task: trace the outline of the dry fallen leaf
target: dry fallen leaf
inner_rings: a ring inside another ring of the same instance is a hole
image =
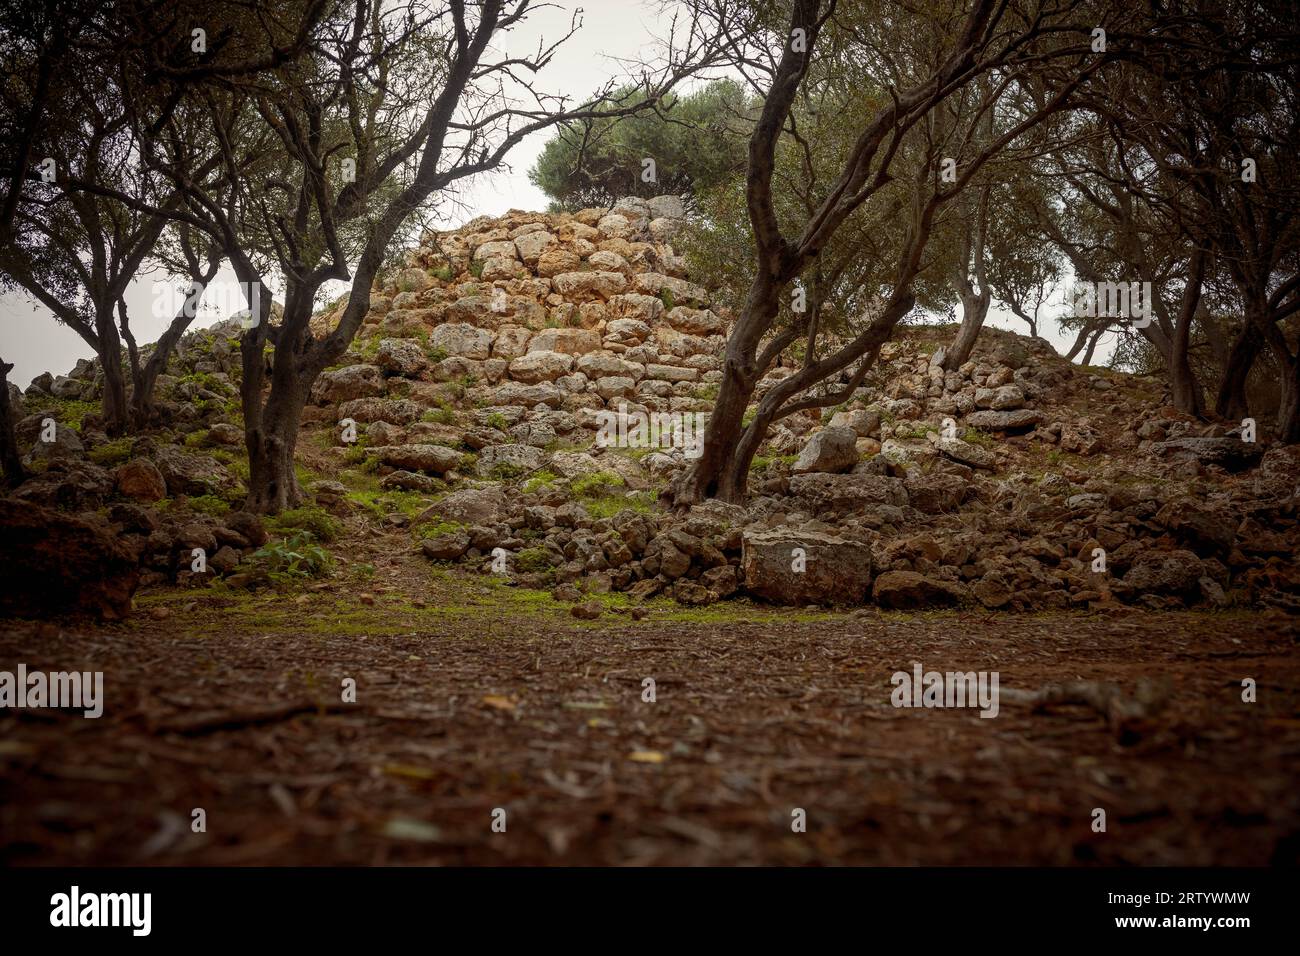
[[[393,839],[406,840],[418,842],[437,842],[441,836],[439,827],[417,819],[405,817],[394,817],[387,821],[383,829],[383,835]]]
[[[436,772],[428,768],[420,766],[395,763],[390,763],[383,766],[383,772],[388,775],[406,778],[427,780],[436,778]]]
[[[656,751],[634,751],[629,754],[627,759],[636,762],[656,764],[662,763],[667,759],[663,753]]]

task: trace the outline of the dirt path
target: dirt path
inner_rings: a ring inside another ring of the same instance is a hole
[[[1016,863],[1264,864],[1300,858],[1300,666],[1293,623],[1284,617],[1121,614],[1116,616],[850,615],[780,612],[734,604],[690,612],[658,604],[639,622],[615,604],[598,621],[577,622],[547,595],[510,590],[394,562],[377,567],[373,581],[291,596],[172,591],[143,596],[135,620],[115,628],[74,629],[25,624],[0,629],[0,668],[104,670],[108,706],[98,721],[67,712],[0,710],[0,863],[322,864],[326,863],[565,864],[983,864]],[[1003,699],[995,720],[971,710],[895,709],[889,677],[915,660],[929,670],[998,670]],[[1168,692],[1164,709],[1115,726],[1087,704],[1037,710],[1006,692],[1075,680],[1114,682],[1133,695],[1142,680]],[[1242,678],[1258,681],[1258,703],[1241,702]],[[190,832],[192,809],[206,811],[207,833]],[[792,809],[807,811],[807,833],[791,832]],[[340,702],[343,679],[356,680],[357,703]],[[506,833],[491,832],[493,808],[506,810]],[[1090,827],[1097,807],[1108,811],[1105,834]],[[646,677],[655,680],[656,702],[641,700]]]

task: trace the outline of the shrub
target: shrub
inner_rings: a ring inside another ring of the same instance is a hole
[[[269,543],[254,553],[248,561],[251,570],[265,575],[271,582],[279,584],[320,576],[328,572],[332,566],[332,558],[326,550],[316,543],[314,536],[309,531],[301,531],[286,539]]]
[[[583,498],[598,498],[610,494],[614,489],[625,487],[624,480],[618,475],[608,472],[598,472],[592,475],[574,479],[571,483],[571,490],[575,496]]]
[[[294,509],[290,509],[270,518],[266,522],[267,529],[278,534],[285,535],[300,531],[308,532],[317,540],[325,542],[333,541],[341,531],[341,525],[337,520],[317,506],[306,506]]]
[[[552,472],[547,470],[543,470],[536,473],[525,482],[523,486],[523,491],[530,494],[548,486],[558,480],[558,476]]]
[[[532,573],[549,571],[552,566],[550,555],[544,548],[536,547],[522,550],[516,555],[515,566],[519,572]]]
[[[88,456],[93,463],[105,467],[111,467],[128,461],[131,457],[132,440],[128,438],[120,438],[99,445],[89,451]]]

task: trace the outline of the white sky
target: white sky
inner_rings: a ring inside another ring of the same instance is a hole
[[[582,7],[582,28],[562,46],[550,65],[538,75],[540,89],[583,97],[627,70],[621,60],[652,59],[656,41],[668,34],[671,15],[658,0],[598,0],[594,3],[560,2],[538,8],[505,40],[506,52],[521,55],[534,53],[539,36],[550,42],[567,32],[573,10]],[[9,380],[23,388],[40,372],[67,373],[79,359],[91,357],[94,353],[72,330],[54,321],[48,310],[22,295],[0,294],[0,357],[16,366]],[[469,182],[459,197],[465,212],[452,215],[451,227],[477,215],[498,215],[512,208],[540,210],[547,206],[546,196],[529,182],[527,174],[550,135],[545,130],[522,141],[510,155],[509,166]],[[139,274],[126,295],[134,335],[141,344],[154,341],[167,325],[169,314],[154,317],[154,284],[168,279],[160,270]],[[212,300],[232,299],[211,288],[193,327],[207,326],[226,317],[228,312],[207,306]],[[1025,333],[1025,324],[994,307],[987,323]],[[213,283],[231,294],[236,277],[227,265]],[[1057,336],[1053,322],[1045,321],[1039,326],[1060,350],[1064,339]]]

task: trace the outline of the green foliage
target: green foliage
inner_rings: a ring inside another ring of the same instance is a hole
[[[671,290],[665,287],[660,290],[658,297],[663,304],[666,312],[675,308],[675,298]]]
[[[626,487],[623,478],[611,472],[598,472],[588,476],[574,479],[570,486],[573,494],[580,498],[600,498],[612,493],[614,489]]]
[[[624,495],[612,495],[584,500],[583,504],[588,513],[594,518],[607,518],[628,510],[643,513],[648,513],[653,510],[657,497],[654,492],[645,491]]]
[[[421,417],[422,422],[445,424],[449,425],[455,423],[455,411],[451,406],[443,402],[439,402],[437,407],[424,412]]]
[[[558,476],[554,473],[548,470],[543,470],[536,473],[523,484],[523,491],[530,494],[549,486],[558,480]]]
[[[480,259],[471,262],[469,270],[475,279],[481,279],[485,264],[485,260]]]
[[[441,536],[455,533],[464,529],[464,525],[456,522],[446,521],[428,522],[412,527],[412,536],[417,540],[435,539]]]
[[[100,407],[99,403],[65,399],[53,399],[42,402],[43,406],[39,411],[53,410],[57,424],[68,426],[80,431],[84,416],[100,413]]]
[[[503,414],[498,412],[494,412],[487,417],[487,424],[492,427],[504,432],[508,431],[509,425],[507,420]]]
[[[105,467],[112,467],[123,463],[131,458],[132,438],[120,438],[99,445],[89,451],[88,456],[93,463]]]
[[[185,503],[191,510],[218,518],[223,517],[230,512],[232,506],[231,502],[217,495],[200,495],[186,498]]]
[[[617,121],[577,122],[558,127],[529,174],[531,181],[553,199],[555,207],[571,209],[593,206],[609,206],[620,197],[691,193],[743,175],[749,124],[742,116],[752,108],[741,85],[733,80],[718,80],[686,96],[668,95],[659,108]],[[629,88],[615,94],[627,106],[641,101],[642,94]],[[656,182],[642,182],[644,158],[655,160]]]
[[[336,539],[342,530],[339,521],[317,506],[304,506],[296,509],[289,509],[267,519],[265,523],[268,530],[274,533],[284,535],[299,531],[309,532],[315,539],[327,543]]]
[[[515,557],[514,565],[518,571],[526,573],[536,573],[549,571],[552,566],[550,554],[543,548],[528,548],[520,551]]]
[[[333,561],[329,553],[317,543],[314,535],[307,531],[301,531],[283,540],[271,542],[254,553],[247,562],[251,571],[265,575],[274,584],[284,584],[324,575],[332,568]]]

